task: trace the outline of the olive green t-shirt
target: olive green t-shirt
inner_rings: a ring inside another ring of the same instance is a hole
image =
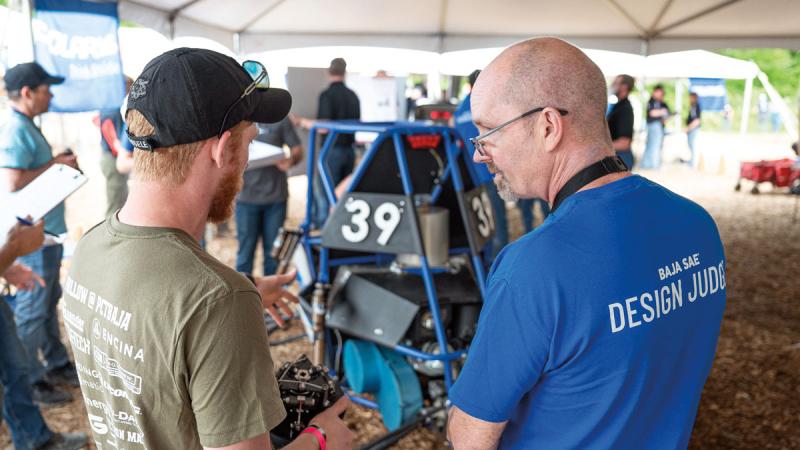
[[[78,244],[64,288],[63,317],[73,351],[94,439],[99,449],[195,449],[230,445],[269,431],[283,420],[286,414],[277,388],[259,294],[249,280],[206,253],[188,234],[176,229],[131,226],[121,223],[114,215],[89,231]]]

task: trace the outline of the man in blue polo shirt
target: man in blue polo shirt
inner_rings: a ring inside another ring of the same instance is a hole
[[[65,391],[58,390],[54,385],[61,384],[79,386],[76,371],[61,340],[56,309],[61,293],[59,278],[63,249],[61,244],[49,238],[39,250],[20,258],[20,262],[31,268],[45,280],[45,287],[38,286],[29,291],[19,292],[16,297],[15,316],[19,338],[26,350],[29,363],[29,376],[35,401],[47,405],[58,404],[71,400],[71,395]],[[9,192],[20,190],[54,164],[64,164],[77,168],[77,158],[70,151],[53,156],[50,145],[32,119],[47,111],[52,97],[50,85],[62,83],[64,78],[50,75],[38,63],[24,63],[9,69],[4,78],[11,105],[10,116],[0,130],[0,187]],[[45,230],[49,233],[60,235],[67,232],[63,203],[45,216]],[[45,364],[41,363],[38,356],[41,350]]]
[[[725,303],[726,281],[723,249],[715,223],[700,206],[647,179],[631,174],[614,152],[605,119],[606,97],[604,77],[598,67],[578,49],[554,37],[525,41],[507,49],[483,71],[472,96],[472,116],[481,134],[477,139],[475,160],[488,164],[502,197],[507,199],[540,197],[548,200],[552,211],[543,225],[507,247],[496,260],[488,280],[487,296],[464,368],[449,394],[452,405],[447,432],[456,449],[529,448],[556,449],[671,449],[687,447],[703,386],[712,364]]]

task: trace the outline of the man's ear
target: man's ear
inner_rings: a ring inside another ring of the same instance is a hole
[[[223,168],[226,163],[227,156],[229,152],[228,146],[232,134],[230,130],[226,130],[219,139],[215,140],[212,139],[209,143],[211,146],[211,158],[217,168]]]
[[[543,137],[545,146],[545,151],[548,152],[554,151],[558,146],[562,139],[564,130],[563,127],[564,125],[563,118],[559,112],[552,108],[546,108],[541,114],[541,118],[540,120],[544,129]]]
[[[20,90],[20,97],[24,99],[30,99],[33,93],[33,89],[31,87],[27,86],[23,86]]]

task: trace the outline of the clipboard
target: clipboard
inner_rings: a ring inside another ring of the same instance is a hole
[[[17,217],[31,216],[34,223],[43,219],[45,215],[55,208],[87,182],[87,177],[79,171],[63,164],[54,164],[23,188],[18,191],[10,193],[5,193],[0,196],[0,244],[5,242],[8,231],[17,221]]]
[[[250,170],[273,165],[282,160],[288,158],[287,152],[281,147],[276,146],[259,141],[252,141],[249,147],[249,152],[248,165],[246,170]]]

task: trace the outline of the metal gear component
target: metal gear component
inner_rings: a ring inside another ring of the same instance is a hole
[[[282,423],[272,430],[273,434],[289,440],[293,439],[303,430],[307,427],[312,418],[332,405],[344,395],[338,384],[328,375],[329,371],[326,367],[313,364],[306,355],[302,355],[293,362],[286,362],[275,372],[282,401],[287,412],[287,416]]]

